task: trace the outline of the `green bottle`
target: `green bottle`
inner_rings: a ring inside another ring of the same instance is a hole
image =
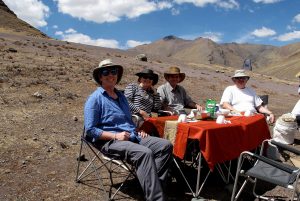
[[[213,118],[215,118],[215,111],[216,105],[216,101],[212,99],[207,99],[206,102],[206,108],[205,106],[206,112],[207,110],[209,114],[210,112],[210,117]]]

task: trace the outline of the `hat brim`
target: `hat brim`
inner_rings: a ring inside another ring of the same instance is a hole
[[[94,81],[100,85],[101,85],[101,83],[99,79],[99,75],[102,70],[109,68],[114,67],[118,68],[118,73],[117,84],[119,83],[122,77],[123,73],[123,67],[120,65],[108,65],[110,66],[100,67],[96,67],[93,71],[93,77]]]
[[[153,74],[145,73],[139,72],[141,73],[136,73],[135,75],[139,77],[143,76],[144,75],[148,75],[149,77],[149,75],[153,77],[153,83],[152,84],[153,86],[157,84],[158,82],[158,74],[154,73]]]
[[[246,75],[235,75],[233,76],[232,77],[232,78],[245,77],[250,78],[250,76]]]
[[[186,75],[184,74],[186,73],[164,73],[164,77],[167,81],[168,80],[168,76],[171,75],[179,75],[180,77],[179,83],[183,81],[184,80]]]

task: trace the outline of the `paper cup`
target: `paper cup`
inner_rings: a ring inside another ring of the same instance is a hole
[[[178,122],[187,122],[187,115],[185,114],[180,114],[178,118]]]

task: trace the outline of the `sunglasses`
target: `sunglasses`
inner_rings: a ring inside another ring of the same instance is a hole
[[[153,80],[153,77],[152,76],[144,75],[140,77],[144,78],[142,79],[146,79]]]
[[[116,68],[109,68],[111,69],[106,69],[102,70],[101,75],[106,76],[110,75],[108,74],[117,75],[118,73],[118,69]]]
[[[235,80],[248,80],[248,77],[235,77]]]

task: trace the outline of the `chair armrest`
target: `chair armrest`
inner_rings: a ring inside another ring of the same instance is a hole
[[[291,168],[288,167],[283,165],[283,164],[273,160],[266,157],[262,156],[246,151],[241,153],[242,156],[246,155],[246,154],[251,156],[251,157],[255,158],[260,161],[262,161],[281,170],[286,172],[290,174],[292,174],[293,173],[295,169]]]
[[[157,110],[158,116],[172,116],[173,114],[173,112],[169,111],[162,110],[158,110],[158,112]]]
[[[297,149],[285,144],[278,142],[274,140],[271,140],[270,143],[277,146],[278,147],[286,150],[298,155],[300,155],[300,150]]]

